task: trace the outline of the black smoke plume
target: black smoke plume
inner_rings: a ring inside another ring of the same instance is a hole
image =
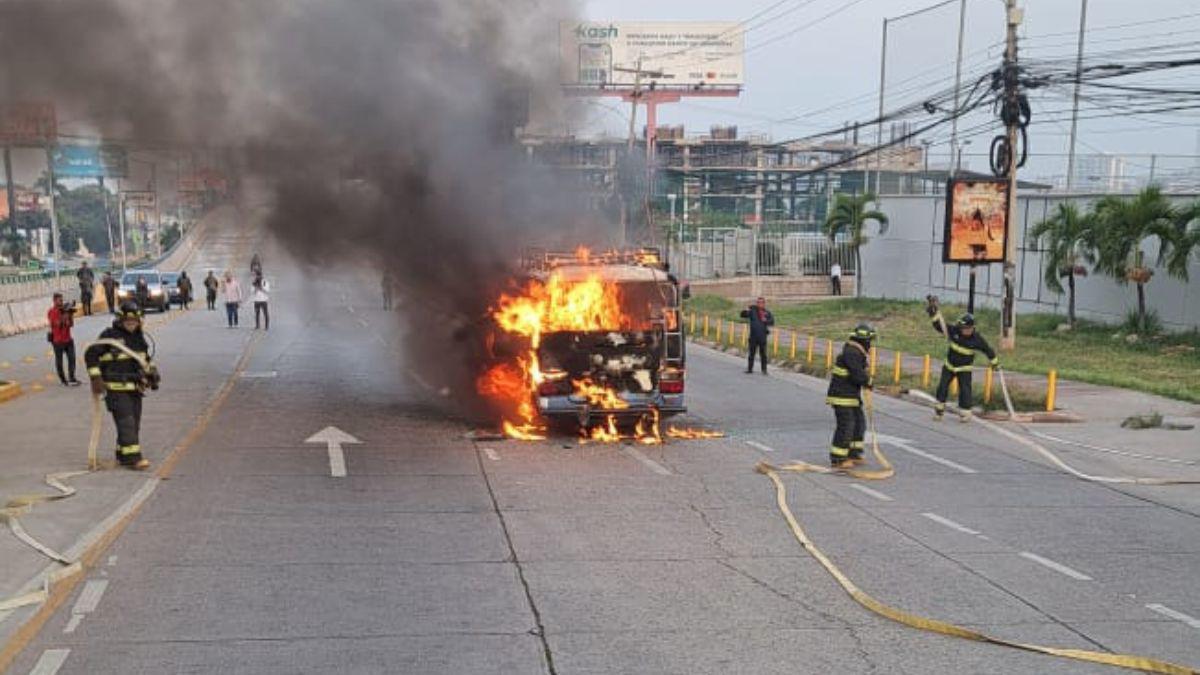
[[[574,191],[525,159],[512,139],[515,128],[526,124],[530,110],[558,110],[557,25],[574,14],[568,0],[0,0],[0,101],[55,101],[61,118],[87,119],[106,137],[180,148],[216,148],[232,161],[238,184],[262,186],[271,193],[268,228],[296,257],[318,266],[365,262],[394,275],[419,340],[408,345],[412,363],[437,363],[437,379],[459,393],[470,391],[483,352],[476,324],[505,282],[522,245],[595,243],[595,223],[581,221]]]

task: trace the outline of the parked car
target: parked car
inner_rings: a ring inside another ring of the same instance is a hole
[[[162,285],[167,295],[169,304],[173,304],[182,306],[182,296],[177,284],[179,280],[180,274],[176,272],[165,272],[160,275]]]
[[[161,312],[167,312],[170,307],[169,297],[163,285],[162,276],[158,270],[128,270],[122,275],[117,292],[117,298],[119,302],[131,299],[138,300],[136,293],[138,278],[145,278],[149,291],[149,295],[142,304],[142,310],[154,308]]]

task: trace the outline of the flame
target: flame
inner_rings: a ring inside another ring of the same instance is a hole
[[[590,406],[607,410],[626,409],[630,407],[628,403],[619,397],[616,391],[608,387],[594,383],[589,377],[582,380],[573,380],[574,394],[580,397],[585,397]]]
[[[679,439],[703,439],[722,438],[725,436],[724,432],[708,430],[681,428],[672,425],[668,427],[666,434],[668,438]]]

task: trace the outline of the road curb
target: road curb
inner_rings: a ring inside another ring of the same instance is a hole
[[[22,395],[23,391],[19,382],[0,381],[0,404],[16,398]]]

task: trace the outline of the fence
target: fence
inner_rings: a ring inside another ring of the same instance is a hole
[[[709,279],[751,275],[768,276],[828,276],[832,265],[839,264],[844,275],[853,275],[855,270],[853,249],[845,241],[831,242],[825,237],[811,233],[760,233],[749,229],[731,228],[716,229],[702,228],[691,240],[672,243],[670,249],[673,269],[679,270],[687,279]]]

